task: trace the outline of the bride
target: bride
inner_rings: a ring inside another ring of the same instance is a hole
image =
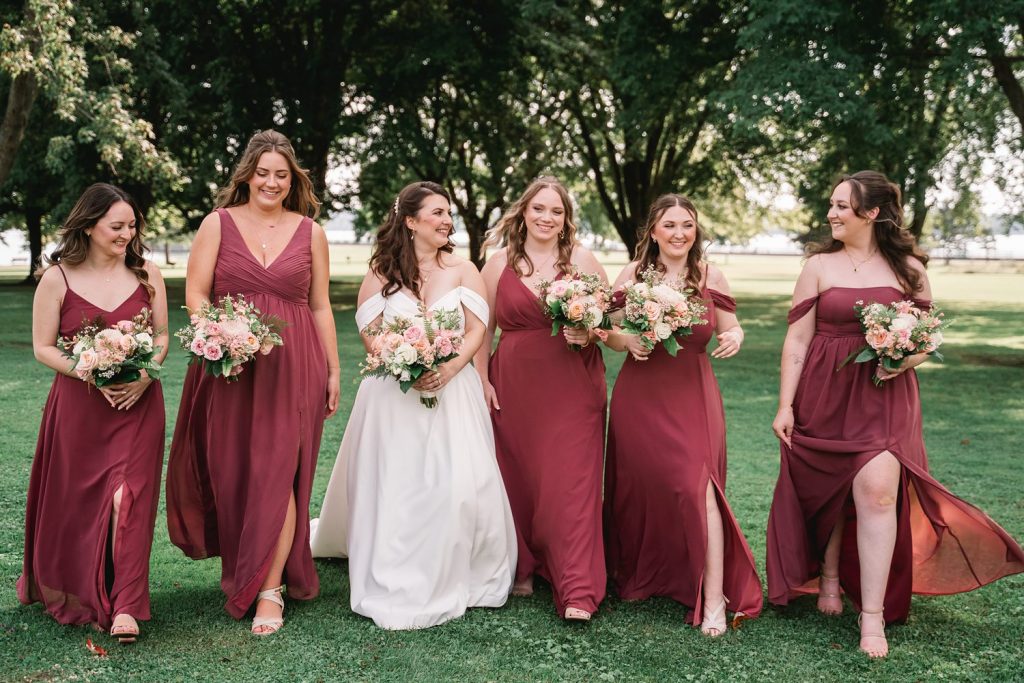
[[[509,504],[496,462],[492,429],[478,374],[468,365],[483,339],[488,313],[482,278],[472,263],[452,254],[450,205],[446,190],[433,182],[416,182],[402,189],[379,232],[367,274],[359,291],[356,322],[369,349],[365,328],[378,322],[420,316],[420,307],[457,310],[464,323],[464,344],[458,357],[423,375],[406,395],[393,378],[365,377],[359,388],[318,520],[312,520],[311,545],[315,557],[349,557],[351,608],[386,629],[423,629],[459,617],[470,607],[499,607],[505,603],[511,587],[516,559],[515,534]],[[436,409],[422,406],[419,392],[431,392],[439,398]]]

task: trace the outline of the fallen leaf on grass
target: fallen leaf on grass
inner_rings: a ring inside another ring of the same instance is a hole
[[[750,618],[746,615],[741,613],[735,613],[731,623],[731,627],[735,630],[740,628],[743,622]]]
[[[86,648],[91,652],[95,654],[100,657],[105,657],[109,654],[106,649],[98,645],[95,645],[89,637],[86,642]]]

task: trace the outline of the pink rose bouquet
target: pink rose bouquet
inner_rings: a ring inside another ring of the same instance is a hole
[[[154,333],[151,322],[151,311],[143,308],[140,313],[130,320],[122,320],[108,327],[101,318],[84,322],[77,333],[71,339],[65,338],[58,340],[58,344],[67,356],[73,360],[75,374],[84,381],[93,383],[98,387],[135,381],[139,379],[143,369],[152,379],[158,379],[162,367],[153,359],[162,347],[154,346]]]
[[[228,381],[237,381],[237,375],[243,371],[244,364],[254,359],[257,353],[267,356],[275,346],[283,346],[283,341],[280,332],[286,323],[277,318],[263,315],[251,302],[246,301],[242,295],[228,296],[222,298],[216,306],[208,302],[190,316],[189,323],[175,333],[189,357],[189,364],[200,363],[204,365],[207,374],[224,377]]]
[[[623,318],[620,328],[631,334],[638,335],[646,348],[652,349],[660,342],[673,358],[680,348],[679,338],[690,335],[694,326],[706,323],[707,305],[680,281],[669,281],[653,267],[648,267],[641,275],[640,281],[624,283],[621,290],[624,294]]]
[[[413,319],[399,318],[375,328],[365,328],[363,333],[373,337],[371,350],[361,367],[361,374],[368,376],[392,377],[398,380],[401,391],[405,394],[425,372],[434,370],[441,364],[458,356],[462,346],[461,318],[456,310],[439,310],[430,312],[421,303],[419,316]],[[420,401],[425,407],[432,408],[438,406],[438,398],[433,392],[421,391]]]
[[[589,330],[608,330],[611,326],[607,313],[609,309],[611,298],[609,289],[598,275],[577,271],[568,277],[551,281],[540,281],[540,297],[545,315],[552,319],[552,336],[557,335],[563,326]],[[568,344],[570,349],[577,351],[582,347],[574,344]]]
[[[838,370],[851,361],[860,363],[878,360],[881,366],[891,371],[895,371],[906,357],[920,353],[927,353],[942,361],[942,355],[937,351],[943,340],[942,330],[948,325],[941,311],[936,308],[925,310],[918,307],[911,301],[897,301],[889,305],[874,303],[865,305],[863,301],[857,301],[854,308],[860,320],[865,337],[865,346],[853,352],[839,365]],[[884,382],[873,374],[872,379],[876,386],[881,386]]]

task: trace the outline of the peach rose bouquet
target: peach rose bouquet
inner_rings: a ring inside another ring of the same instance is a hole
[[[60,338],[57,344],[73,362],[73,370],[80,379],[100,387],[107,385],[132,382],[140,379],[142,369],[153,379],[158,379],[162,367],[154,358],[162,347],[154,346],[154,332],[151,322],[151,311],[144,309],[130,320],[122,320],[108,327],[100,317],[92,321],[84,321],[78,332],[71,338]]]
[[[628,281],[623,284],[621,290],[624,294],[623,318],[620,326],[625,332],[639,336],[643,345],[651,350],[660,342],[671,356],[675,356],[681,347],[680,338],[690,335],[694,326],[706,323],[707,305],[679,280],[668,280],[653,267],[648,267],[637,282]]]
[[[552,320],[552,336],[557,335],[563,326],[589,330],[608,330],[611,326],[608,316],[611,299],[609,288],[598,275],[576,271],[568,277],[551,281],[540,281],[540,298],[545,315]],[[578,351],[582,347],[569,343],[570,350]]]
[[[880,303],[867,304],[858,300],[853,308],[860,320],[866,343],[863,347],[854,351],[840,364],[837,370],[850,362],[861,363],[877,360],[886,370],[895,371],[906,357],[920,353],[927,353],[942,361],[942,355],[937,351],[943,340],[942,331],[948,324],[940,310],[934,307],[926,311],[910,301],[898,301],[888,305]],[[873,374],[872,379],[876,386],[881,386],[884,382]]]
[[[236,296],[226,295],[216,304],[204,303],[198,311],[190,315],[189,322],[175,333],[184,349],[189,355],[189,364],[201,363],[208,375],[224,377],[228,382],[237,381],[237,377],[244,369],[245,364],[255,359],[257,354],[268,355],[275,346],[283,346],[283,340],[279,332],[285,325],[284,321],[272,316],[264,316],[254,304],[245,300],[241,294]]]
[[[458,356],[464,341],[461,329],[461,318],[458,311],[443,309],[429,312],[421,302],[419,315],[412,319],[399,317],[375,327],[368,327],[361,331],[372,338],[371,349],[361,367],[361,375],[370,376],[391,377],[397,380],[402,393],[407,393],[423,374]],[[438,406],[438,397],[434,392],[420,391],[420,402],[429,409]]]

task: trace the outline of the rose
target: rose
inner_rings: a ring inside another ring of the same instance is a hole
[[[223,352],[220,346],[215,344],[207,344],[204,350],[203,354],[206,359],[212,361],[219,361],[223,356]]]
[[[928,344],[925,350],[928,353],[934,352],[942,343],[943,339],[942,331],[936,329],[930,333]]]
[[[438,337],[435,341],[435,346],[438,356],[445,357],[452,355],[454,352],[454,348],[450,338],[446,337]]]
[[[552,296],[556,298],[560,298],[564,296],[569,289],[569,284],[564,280],[556,280],[551,285],[548,291],[549,296]]]
[[[586,306],[581,301],[573,301],[570,302],[566,311],[566,317],[570,320],[576,322],[582,320],[586,310]]]
[[[604,314],[601,308],[594,306],[588,310],[588,317],[592,324],[595,326],[599,325],[603,318]]]
[[[646,300],[643,305],[643,311],[647,318],[652,321],[657,320],[661,315],[662,309],[658,302],[653,300]]]
[[[106,345],[112,347],[120,347],[120,341],[123,335],[117,329],[104,329],[95,335],[95,342],[97,346]]]
[[[89,344],[88,340],[84,339],[80,339],[75,342],[72,352],[75,355],[79,355],[85,350],[89,348]]]
[[[272,339],[268,337],[263,340],[263,341],[259,348],[260,353],[263,355],[268,355],[275,345]]]
[[[121,332],[125,334],[131,334],[134,329],[134,322],[127,320],[123,320],[116,323],[116,328]]]
[[[204,326],[204,330],[207,336],[218,336],[222,334],[222,326],[215,322],[209,322]]]
[[[140,349],[145,353],[147,353],[153,350],[153,340],[152,335],[146,332],[140,332],[135,334],[135,339]]]
[[[682,301],[685,297],[681,293],[669,285],[663,284],[657,284],[652,289],[652,293],[659,303],[667,307],[671,307]]]
[[[912,329],[917,324],[918,320],[914,315],[907,313],[901,313],[894,318],[889,327],[895,332]]]
[[[195,337],[190,345],[190,351],[194,354],[199,356],[203,356],[205,351],[206,343],[204,338],[198,336]]]
[[[649,288],[647,284],[641,282],[634,285],[633,290],[638,296],[645,298],[649,295]]]
[[[873,349],[878,350],[888,347],[892,341],[892,335],[884,329],[880,328],[872,328],[866,335],[866,341]]]
[[[79,359],[75,367],[75,372],[81,377],[87,376],[97,365],[99,358],[97,353],[91,349],[86,349],[80,354]]]
[[[394,354],[396,361],[404,365],[408,365],[414,363],[417,358],[417,351],[412,345],[405,343],[399,346],[395,349]]]
[[[130,354],[137,347],[137,343],[134,337],[129,334],[124,334],[119,341],[119,348],[126,354]]]
[[[405,341],[410,342],[415,342],[421,339],[425,334],[423,329],[415,325],[406,329],[403,335]]]
[[[671,327],[667,324],[663,322],[655,324],[653,331],[659,340],[665,340],[671,335],[672,331]]]

